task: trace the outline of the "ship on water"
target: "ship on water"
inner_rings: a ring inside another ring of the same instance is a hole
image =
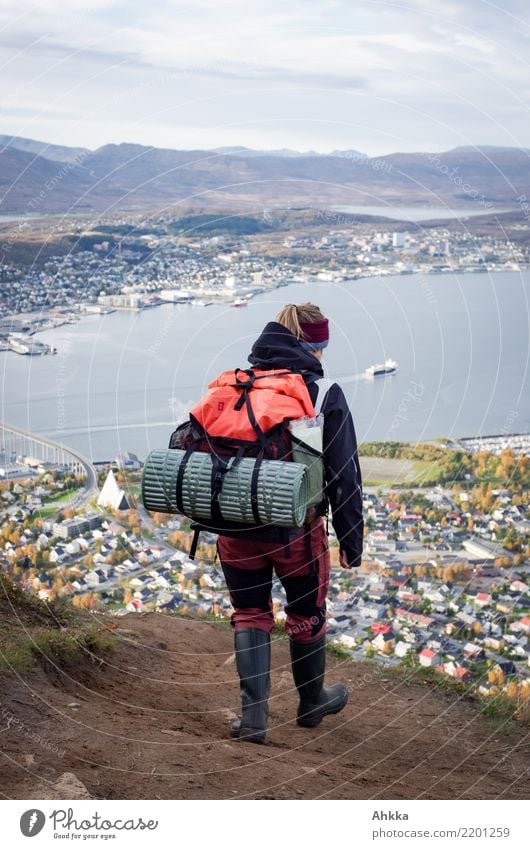
[[[365,371],[366,376],[371,377],[377,377],[396,373],[399,365],[394,360],[387,358],[384,363],[379,363],[368,367]]]
[[[24,334],[10,334],[7,341],[11,350],[22,355],[39,355],[51,353],[56,353],[56,349],[52,349],[49,345],[39,342]]]

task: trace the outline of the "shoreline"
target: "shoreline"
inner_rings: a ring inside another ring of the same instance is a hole
[[[186,306],[196,309],[204,309],[211,306],[232,306],[235,297],[231,296],[198,304],[206,296],[198,292],[197,297],[187,301],[159,301],[136,307],[108,307],[101,303],[102,310],[88,309],[97,306],[99,302],[57,305],[53,310],[62,310],[66,313],[64,317],[52,316],[40,308],[33,311],[25,311],[21,316],[27,316],[29,321],[31,316],[39,316],[39,324],[49,319],[52,323],[32,328],[25,332],[29,335],[55,329],[66,324],[75,324],[83,317],[99,317],[115,312],[129,312],[140,313],[146,310],[168,305]],[[397,271],[348,277],[342,280],[332,281],[324,281],[317,278],[276,283],[278,284],[265,287],[261,292],[252,293],[245,297],[248,304],[261,295],[294,285],[305,285],[318,284],[328,288],[372,280],[380,280],[392,277],[400,278],[417,276],[438,278],[446,275],[473,274],[489,275],[504,273],[516,274],[530,273],[530,264],[519,268],[502,267],[491,269],[458,269]],[[20,321],[20,314],[15,313],[0,317],[0,338],[17,332],[2,329],[2,324],[11,321]]]
[[[452,438],[439,437],[440,449],[448,451],[462,451],[470,453],[484,449],[489,453],[494,454],[497,452],[479,445],[476,449],[468,449],[462,442],[472,441],[478,443],[487,440],[501,440],[506,443],[513,439],[525,441],[527,445],[524,451],[519,456],[530,454],[530,432],[517,433]],[[115,459],[94,459],[89,461],[91,466],[96,467],[116,466]],[[433,440],[399,440],[400,444],[414,446],[432,444]],[[359,457],[372,460],[389,459],[376,455],[366,455],[359,452]],[[65,443],[56,443],[66,451],[75,455],[80,454],[75,449],[69,448]],[[30,433],[29,437],[37,440],[50,438],[46,434]],[[414,488],[425,489],[435,488],[435,484],[429,485],[411,484]],[[394,444],[387,440],[372,440],[371,444],[383,445]],[[383,484],[370,484],[365,488],[372,489],[379,487],[385,488]],[[504,446],[499,450],[513,449],[509,444]],[[404,483],[394,483],[394,486],[403,487]],[[4,426],[9,430],[9,424],[4,421]],[[139,461],[145,464],[145,457]],[[401,458],[392,458],[399,462]]]
[[[115,336],[117,328],[127,327],[136,321],[136,316],[127,318],[120,309],[113,314],[121,317],[111,322],[112,316],[83,312],[80,308],[64,307],[53,311],[50,323],[41,321],[46,315],[40,310],[16,316],[29,322],[33,319],[38,322],[35,331],[37,335],[45,330],[59,330],[43,338],[59,349],[57,360],[58,377],[54,377],[57,365],[28,357],[30,364],[21,362],[19,358],[4,359],[4,369],[11,369],[9,362],[16,362],[13,372],[23,384],[35,367],[45,376],[50,393],[45,399],[30,394],[29,405],[35,412],[43,409],[43,416],[39,415],[38,428],[44,427],[52,439],[58,434],[54,427],[55,415],[52,400],[57,396],[62,403],[62,381],[66,362],[74,365],[72,358],[66,359],[68,339],[97,337],[103,325],[102,318],[107,319],[104,330]],[[120,402],[124,411],[119,425],[102,411],[93,432],[87,420],[80,420],[72,405],[70,427],[64,429],[59,438],[98,460],[114,457],[114,445],[118,443],[141,456],[147,455],[146,444],[155,443],[166,444],[166,430],[175,424],[167,406],[168,399],[161,388],[156,390],[152,422],[138,421],[134,411],[134,405],[124,396]],[[466,274],[461,280],[457,273],[442,280],[439,274],[430,274],[427,279],[419,275],[369,275],[350,282],[359,282],[362,297],[377,297],[381,289],[390,286],[396,294],[406,289],[409,302],[423,302],[423,288],[431,286],[441,304],[443,297],[440,293],[447,291],[473,294],[473,303],[481,302],[485,293],[518,292],[522,298],[530,280],[528,272],[519,272],[519,277],[498,277],[507,270],[501,269],[489,273],[487,281]],[[439,420],[431,417],[427,429],[424,421],[414,421],[415,408],[408,415],[411,420],[398,433],[397,440],[414,444],[442,438],[449,445],[461,440],[481,440],[493,436],[504,437],[510,435],[517,421],[517,413],[512,413],[507,421],[505,414],[489,415],[486,422],[472,414],[453,422],[446,416]],[[250,320],[254,323],[268,310],[267,303],[278,298],[306,300],[310,297],[318,303],[319,292],[333,303],[343,303],[344,299],[358,292],[358,288],[340,283],[330,284],[306,278],[302,280],[292,280],[288,285],[299,286],[297,290],[287,290],[287,286],[273,286],[251,299],[249,315],[243,317],[243,324]],[[150,339],[159,331],[161,341],[166,338],[166,327],[171,327],[174,319],[184,332],[192,318],[195,329],[227,320],[236,327],[241,326],[241,317],[225,304],[203,315],[198,307],[184,310],[185,304],[178,304],[176,308],[148,316],[149,309],[142,318],[142,323],[146,323]],[[381,393],[395,395],[393,412],[398,408],[400,388],[388,379],[380,381],[380,391],[373,392],[362,378],[362,370],[352,374],[348,369],[347,383],[358,382],[360,397],[369,405],[376,402]],[[374,427],[368,416],[368,425],[360,428],[359,441],[389,441],[388,431],[380,426]],[[13,406],[13,417],[9,415],[11,400],[9,396],[18,397],[20,391],[14,387],[6,399],[6,418],[20,423],[17,408]],[[184,385],[176,393],[185,404],[189,398],[189,390]],[[344,378],[339,361],[334,362],[333,372],[339,382]],[[68,326],[96,315],[99,320],[80,324],[77,331]],[[519,414],[518,423],[524,425],[523,418],[528,418],[525,407]],[[90,401],[91,405],[100,403],[98,391]],[[437,386],[433,384],[433,405],[437,402]],[[412,376],[409,362],[403,376]],[[182,376],[177,379],[178,386],[188,383]],[[480,383],[476,383],[475,392],[480,401]],[[425,307],[419,307],[421,314],[431,306],[428,302]],[[406,393],[406,380],[399,384]],[[388,350],[400,361],[399,353]],[[355,363],[361,367],[371,361]],[[461,445],[455,446],[455,450],[463,450]],[[169,388],[166,394],[176,395]],[[278,288],[284,288],[285,292],[277,292]],[[158,347],[151,352],[159,354]],[[523,426],[522,439],[526,436]],[[424,373],[421,378],[427,383]],[[464,444],[466,450],[472,447]],[[33,361],[33,368],[28,367]],[[372,276],[375,282],[371,285]]]

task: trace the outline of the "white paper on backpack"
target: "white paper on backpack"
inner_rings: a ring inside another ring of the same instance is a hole
[[[292,451],[294,462],[303,463],[308,467],[309,479],[309,503],[314,504],[318,503],[323,499],[324,471],[322,455],[323,447],[323,427],[324,417],[320,412],[316,417],[305,417],[289,421],[290,434],[294,437]]]

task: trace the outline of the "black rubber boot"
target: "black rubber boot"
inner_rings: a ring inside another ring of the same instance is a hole
[[[268,701],[270,689],[270,661],[271,657],[270,640],[270,634],[260,629],[252,628],[244,628],[235,631],[235,652],[237,669],[240,679],[240,688],[242,704],[242,717],[232,722],[231,737],[256,743],[264,743],[268,716]]]
[[[297,716],[297,724],[304,727],[315,727],[320,724],[324,716],[337,713],[344,708],[348,700],[348,692],[345,686],[339,683],[333,685],[328,688],[323,688],[324,680],[326,657],[325,647],[326,639],[324,635],[316,641],[309,643],[298,643],[290,639],[290,645],[293,676],[300,698]]]

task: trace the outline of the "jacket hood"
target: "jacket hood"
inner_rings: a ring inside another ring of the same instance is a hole
[[[287,368],[299,372],[308,372],[320,377],[324,374],[322,366],[319,360],[301,346],[295,335],[289,330],[278,322],[271,321],[267,324],[259,337],[254,344],[248,359],[249,363],[257,368],[269,369],[276,368]]]

